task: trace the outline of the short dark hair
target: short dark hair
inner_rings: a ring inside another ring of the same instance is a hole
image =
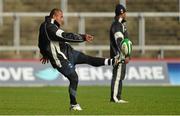
[[[118,16],[121,14],[125,13],[126,12],[126,8],[121,4],[117,4],[115,10],[115,15]]]
[[[61,13],[62,11],[62,10],[58,8],[53,8],[55,9],[52,9],[49,15],[52,19],[53,17],[53,15],[60,11]]]

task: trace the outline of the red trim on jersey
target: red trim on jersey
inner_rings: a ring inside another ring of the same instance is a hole
[[[0,62],[40,62],[40,59],[0,59]]]
[[[130,62],[143,61],[150,61],[148,62],[157,61],[172,62],[180,62],[180,58],[173,58],[159,59],[145,58],[131,58]],[[40,62],[40,59],[0,59],[0,62]]]
[[[171,62],[180,62],[180,58],[171,58],[159,59],[145,58],[133,58],[129,61],[137,62],[135,61],[158,61]]]

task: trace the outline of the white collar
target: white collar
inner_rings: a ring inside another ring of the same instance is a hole
[[[123,19],[123,18],[120,17],[118,21],[121,23]]]
[[[51,22],[53,25],[55,20],[53,18],[52,20],[51,18]]]

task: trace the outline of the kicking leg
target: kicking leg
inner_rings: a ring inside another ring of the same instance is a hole
[[[115,61],[115,59],[102,58],[98,57],[94,57],[87,55],[86,55],[83,53],[76,51],[74,51],[74,56],[73,56],[75,60],[75,64],[88,64],[93,66],[97,66],[96,67],[98,66],[109,65],[114,65]]]

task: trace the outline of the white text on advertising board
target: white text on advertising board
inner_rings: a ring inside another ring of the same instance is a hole
[[[35,77],[33,75],[34,69],[31,67],[22,67],[24,68],[20,67],[17,68],[11,67],[8,68],[0,67],[0,81],[7,81],[11,79],[15,81],[21,81],[19,80],[30,81],[34,81],[35,79]]]
[[[135,67],[131,66],[130,68],[129,66],[127,78],[125,79],[130,80],[134,79],[137,80],[162,80],[166,77],[165,76],[163,73],[163,67],[159,66],[154,66],[150,67],[144,66],[137,67],[139,68]]]
[[[137,67],[133,66],[130,66],[127,71],[126,80],[161,80],[165,79],[165,75],[163,70],[164,70],[162,66],[141,66]],[[10,80],[17,81],[34,81],[36,80],[35,73],[35,69],[32,67],[0,67],[0,81],[6,81]],[[92,81],[101,80],[99,81],[107,80],[111,80],[112,76],[112,69],[109,68],[105,69],[102,67],[78,67],[76,71],[77,71],[79,78],[80,81]],[[62,75],[57,74],[58,78],[63,79],[63,81],[64,81],[68,80],[66,78],[62,78]],[[56,77],[54,80],[57,79]]]
[[[96,68],[92,67],[80,67],[75,71],[77,71],[79,78],[79,80],[83,81],[87,81],[102,80],[110,80],[112,77],[111,69],[102,70],[104,69],[101,67]]]

